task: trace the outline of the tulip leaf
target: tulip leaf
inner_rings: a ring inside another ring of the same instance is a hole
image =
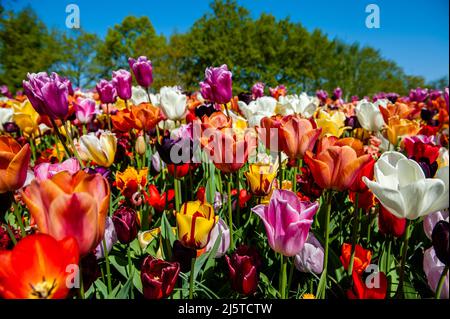
[[[140,272],[136,270],[134,270],[133,273],[133,284],[136,289],[142,294],[143,292],[143,288],[141,279],[140,274]]]
[[[102,295],[98,297],[102,298],[100,299],[104,299],[108,296],[107,287],[103,282],[101,279],[97,279],[94,283],[94,284],[97,289],[97,291]]]
[[[279,298],[279,292],[276,288],[272,286],[271,282],[267,276],[263,273],[261,272],[259,275],[261,282],[261,288],[267,288],[262,291],[269,293],[269,297],[275,298]]]
[[[162,214],[161,223],[162,248],[162,252],[163,252],[165,259],[170,260],[171,258],[173,244],[176,239],[174,234],[173,232],[173,228],[170,224],[166,216],[166,214]]]
[[[120,288],[121,288],[121,284],[119,283],[111,292],[108,296],[108,299],[115,299],[117,295]]]
[[[133,268],[132,272],[125,284],[122,287],[118,292],[116,298],[119,299],[125,299],[130,296],[129,295],[132,288],[132,284],[134,279],[134,273],[136,273],[135,269]]]
[[[197,258],[195,265],[194,276],[194,280],[196,279],[199,273],[202,269],[203,265],[213,259],[214,259],[221,241],[222,233],[220,233],[213,247],[208,254],[204,254]],[[206,266],[205,269],[206,271]]]
[[[327,285],[327,271],[328,270],[324,269],[321,275],[317,289],[316,296],[317,299],[324,299],[325,297],[325,293]]]

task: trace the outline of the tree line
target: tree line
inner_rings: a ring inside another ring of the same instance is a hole
[[[147,56],[152,60],[154,68],[154,90],[166,85],[179,85],[188,90],[196,90],[207,66],[227,64],[233,73],[233,84],[235,93],[249,90],[255,82],[260,81],[272,87],[282,83],[292,92],[305,91],[311,93],[318,89],[331,90],[339,85],[347,95],[369,95],[379,92],[397,92],[405,95],[411,87],[436,87],[441,89],[448,84],[448,77],[427,84],[423,77],[408,75],[393,61],[383,58],[379,50],[356,43],[350,44],[329,37],[318,29],[309,32],[305,27],[288,19],[277,19],[271,14],[262,14],[257,20],[251,17],[249,11],[232,0],[215,0],[210,4],[211,10],[194,23],[186,33],[175,33],[168,37],[157,33],[148,17],[127,16],[121,23],[110,27],[104,39],[80,29],[74,29],[65,31],[48,29],[29,6],[18,12],[7,11],[0,3],[0,84],[6,84],[11,90],[20,89],[27,72],[54,71],[68,77],[76,87],[91,88],[100,78],[110,78],[112,70],[123,68],[128,69],[127,57]]]

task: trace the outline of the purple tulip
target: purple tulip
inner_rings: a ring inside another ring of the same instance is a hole
[[[373,96],[372,101],[375,102],[378,100],[385,99],[387,95],[385,94],[387,93],[381,92],[378,93],[374,95]]]
[[[0,95],[3,95],[9,98],[12,98],[12,95],[7,85],[1,85],[0,88]]]
[[[427,279],[429,287],[435,292],[442,273],[445,267],[445,265],[439,260],[433,247],[431,247],[424,252],[423,265],[423,269]],[[447,275],[442,288],[440,299],[449,299],[449,274],[447,271]]]
[[[351,98],[351,102],[358,102],[360,100],[358,96],[352,96]]]
[[[262,205],[258,205],[251,210],[258,215],[263,221],[265,226],[269,244],[273,250],[286,256],[294,256],[300,253],[308,236],[309,230],[313,222],[313,217],[317,212],[319,205],[317,202],[312,203],[300,200],[296,194],[287,190],[281,190],[275,189],[271,198],[268,206]]]
[[[415,102],[423,102],[428,96],[428,89],[422,89],[419,87],[419,88],[410,90],[409,97],[410,101]]]
[[[24,91],[34,109],[41,115],[47,115],[53,119],[63,119],[67,116],[69,108],[68,107],[68,98],[70,85],[70,81],[62,78],[54,72],[50,76],[45,72],[41,72],[39,73],[27,74],[28,81],[23,80],[23,85]]]
[[[112,249],[112,247],[118,240],[117,235],[112,218],[108,216],[109,217],[106,217],[105,227],[104,238],[106,243],[106,247],[108,252]],[[95,250],[95,254],[98,260],[99,259],[104,258],[104,252],[103,239],[96,248]]]
[[[123,244],[128,244],[135,239],[138,233],[140,227],[136,211],[126,206],[122,206],[115,211],[112,218],[117,235],[119,241]]]
[[[252,94],[254,99],[256,99],[264,96],[264,90],[265,86],[264,83],[260,82],[257,82],[257,83],[253,85],[252,90]]]
[[[343,95],[342,89],[339,87],[337,87],[333,92],[333,96],[335,100],[340,100],[342,97],[342,93]]]
[[[113,75],[112,82],[114,85],[116,89],[117,93],[120,98],[124,100],[128,100],[131,98],[132,94],[132,78],[130,72],[122,69],[117,71],[113,71]]]
[[[325,103],[328,97],[328,93],[326,91],[322,90],[318,90],[316,93],[317,98],[323,103]]]
[[[97,83],[96,88],[98,94],[99,94],[101,102],[104,104],[113,103],[116,101],[117,97],[117,92],[115,87],[112,82],[102,79]]]
[[[140,56],[136,61],[133,57],[128,59],[129,65],[132,70],[138,84],[143,87],[146,88],[150,87],[153,82],[153,75],[152,70],[153,72],[152,62],[144,56]]]
[[[387,93],[386,97],[391,103],[395,103],[398,99],[400,97],[399,94],[395,93]]]
[[[228,69],[227,65],[223,65],[220,67],[210,67],[206,69],[205,74],[205,80],[200,83],[202,97],[206,99],[213,102],[220,104],[226,104],[231,100],[232,96],[232,73]]]
[[[430,90],[429,94],[430,100],[433,100],[431,101],[438,99],[440,97],[441,97],[443,92],[439,90],[436,90],[432,89],[434,90]]]
[[[76,103],[74,103],[76,117],[80,123],[85,124],[90,123],[93,119],[97,111],[96,110],[96,104],[94,100],[89,98],[84,98],[86,99],[78,99]]]
[[[210,234],[210,239],[206,247],[207,252],[213,249],[215,243],[218,238],[220,233],[222,234],[221,240],[218,249],[216,253],[215,258],[219,258],[225,255],[226,251],[227,252],[230,245],[230,232],[229,228],[222,218],[219,219],[219,220],[213,228]]]
[[[303,248],[300,253],[295,256],[294,264],[297,269],[302,272],[320,274],[323,270],[324,250],[319,241],[315,237],[311,232],[308,237],[308,238]]]

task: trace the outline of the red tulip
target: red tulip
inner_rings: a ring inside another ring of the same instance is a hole
[[[155,185],[150,185],[148,189],[149,191],[148,195],[144,193],[144,195],[147,201],[154,209],[156,213],[161,213],[166,209],[173,209],[173,203],[175,194],[173,189],[169,189],[168,191],[161,194],[159,192]]]
[[[231,284],[234,290],[245,295],[250,295],[256,292],[258,284],[260,261],[259,253],[255,249],[245,246],[239,246],[231,256],[225,256],[230,273]]]
[[[149,256],[144,260],[141,272],[141,277],[144,297],[148,299],[161,299],[170,296],[176,284],[180,270],[180,264],[177,262],[167,262],[159,259],[155,259],[151,256]]]
[[[353,271],[361,275],[370,263],[372,255],[371,251],[364,249],[361,245],[356,245],[354,258],[353,263]],[[345,270],[347,270],[350,263],[352,246],[351,244],[343,243],[342,247],[340,259],[343,265]]]
[[[395,237],[400,237],[404,234],[406,227],[406,219],[402,219],[395,216],[386,209],[380,204],[380,209],[378,219],[378,225],[380,233],[387,235],[391,234]]]
[[[374,285],[373,287],[368,287],[361,277],[355,270],[352,274],[353,282],[353,289],[347,291],[347,295],[349,299],[385,299],[387,291],[387,277],[382,271],[375,275],[378,276],[378,286]]]

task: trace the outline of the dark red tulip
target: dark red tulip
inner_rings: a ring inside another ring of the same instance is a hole
[[[257,251],[253,248],[245,246],[239,246],[231,256],[225,256],[229,269],[232,288],[238,292],[245,295],[250,295],[256,292],[258,284],[260,261],[260,257]]]
[[[378,224],[380,233],[387,235],[391,234],[395,237],[400,237],[404,234],[406,226],[406,219],[401,219],[395,216],[387,210],[382,206],[380,204],[380,209],[379,213]]]
[[[432,241],[434,249],[439,260],[447,266],[449,266],[450,262],[449,239],[450,223],[444,220],[442,220],[437,223],[433,229],[432,236]]]
[[[189,248],[184,246],[179,240],[175,240],[173,244],[172,255],[172,259],[174,262],[178,262],[180,264],[180,268],[182,272],[186,272],[190,271],[192,258],[194,258],[198,255],[196,249]]]
[[[127,244],[136,238],[138,231],[140,227],[136,212],[132,209],[124,206],[116,210],[112,218],[117,235],[119,241],[123,244]]]
[[[172,292],[176,284],[180,270],[180,266],[178,262],[169,262],[158,259],[154,259],[152,256],[148,256],[144,261],[141,270],[141,279],[143,287],[143,293],[145,298],[150,299],[160,299],[168,297]]]

